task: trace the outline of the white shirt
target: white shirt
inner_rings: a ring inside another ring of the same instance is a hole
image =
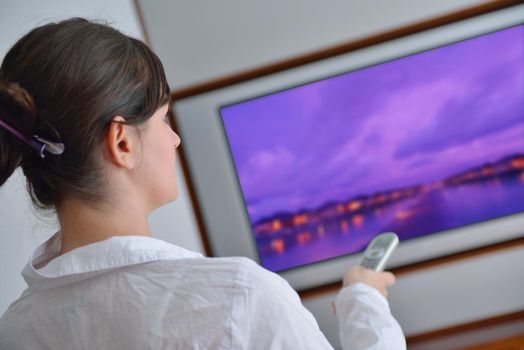
[[[117,236],[78,248],[60,256],[60,235],[56,234],[37,249],[22,272],[28,286],[19,299],[12,303],[0,320],[0,349],[332,349],[311,313],[304,308],[296,292],[279,276],[262,268],[248,258],[208,258],[152,237],[134,236]],[[405,340],[400,327],[391,314],[386,299],[374,289],[361,283],[342,289],[336,301],[341,340],[344,349],[405,349]]]

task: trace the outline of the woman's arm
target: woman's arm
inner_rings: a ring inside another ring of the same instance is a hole
[[[248,259],[242,259],[243,273],[249,282],[246,294],[238,306],[234,319],[239,320],[239,332],[243,335],[238,340],[242,342],[240,348],[257,349],[332,349],[313,316],[302,304],[298,295],[285,280],[278,275],[262,268]],[[359,282],[364,281],[382,283],[381,275],[365,269],[362,276],[358,273],[352,273],[351,277],[359,280],[342,289],[337,299],[337,313],[343,349],[405,349],[405,343],[402,331],[391,314],[386,299],[374,288]],[[371,278],[378,278],[377,282],[368,279]]]
[[[344,278],[344,286],[338,295],[335,309],[339,324],[339,334],[341,343],[344,350],[356,349],[383,350],[406,350],[406,343],[402,330],[395,318],[391,314],[387,300],[387,287],[392,285],[396,280],[390,272],[375,272],[358,266],[349,269]]]
[[[248,284],[245,296],[239,300],[234,317],[239,325],[239,332],[242,336],[237,340],[243,342],[234,348],[242,349],[302,349],[321,350],[333,348],[321,331],[313,315],[303,306],[297,293],[282,277],[259,266],[255,263],[248,259],[242,259],[241,263],[244,277],[240,280],[247,280]]]

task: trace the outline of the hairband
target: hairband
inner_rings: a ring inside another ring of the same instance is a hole
[[[30,146],[37,151],[42,158],[45,158],[44,150],[48,152],[55,155],[59,155],[63,153],[65,148],[63,143],[50,141],[37,135],[33,135],[33,138],[24,135],[10,126],[4,121],[0,117],[0,126],[11,132],[14,136],[18,138]]]

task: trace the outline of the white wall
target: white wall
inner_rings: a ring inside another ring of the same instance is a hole
[[[312,0],[264,1],[227,0],[215,1],[179,1],[166,2],[140,1],[145,17],[146,26],[154,48],[165,64],[171,87],[180,88],[323,48],[378,32],[481,3],[477,0],[355,0],[351,1],[341,0],[320,1]],[[524,246],[467,260],[463,260],[400,276],[390,295],[391,308],[407,334],[411,335],[524,309],[524,273],[521,268],[524,264]],[[337,324],[331,312],[330,302],[336,298],[335,292],[304,300],[304,305],[313,312],[322,330],[335,347],[339,346]]]
[[[32,209],[25,188],[25,178],[19,169],[0,190],[0,315],[6,310],[9,304],[17,298],[26,286],[25,282],[19,274],[34,249],[57,230],[56,216],[38,219]],[[141,39],[143,35],[132,0],[119,0],[107,1],[101,0],[77,1],[60,0],[46,1],[28,0],[16,1],[0,0],[0,58],[2,59],[13,44],[33,27],[51,20],[58,20],[75,16],[104,19],[128,35]],[[185,180],[177,163],[180,193],[179,199],[160,208],[151,215],[150,224],[157,237],[196,251],[202,251],[202,247],[197,231],[186,189]]]
[[[326,1],[308,0],[265,1],[261,0],[211,0],[189,1],[140,1],[146,20],[147,29],[154,48],[166,66],[166,71],[172,87],[183,87],[214,78],[251,68],[361,37],[462,8],[485,2],[478,0],[330,0]]]

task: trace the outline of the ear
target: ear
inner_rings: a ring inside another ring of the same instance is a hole
[[[137,139],[135,134],[131,127],[123,123],[126,120],[120,116],[115,116],[110,124],[107,136],[107,143],[110,160],[116,165],[124,168],[128,170],[132,170],[136,163]]]

